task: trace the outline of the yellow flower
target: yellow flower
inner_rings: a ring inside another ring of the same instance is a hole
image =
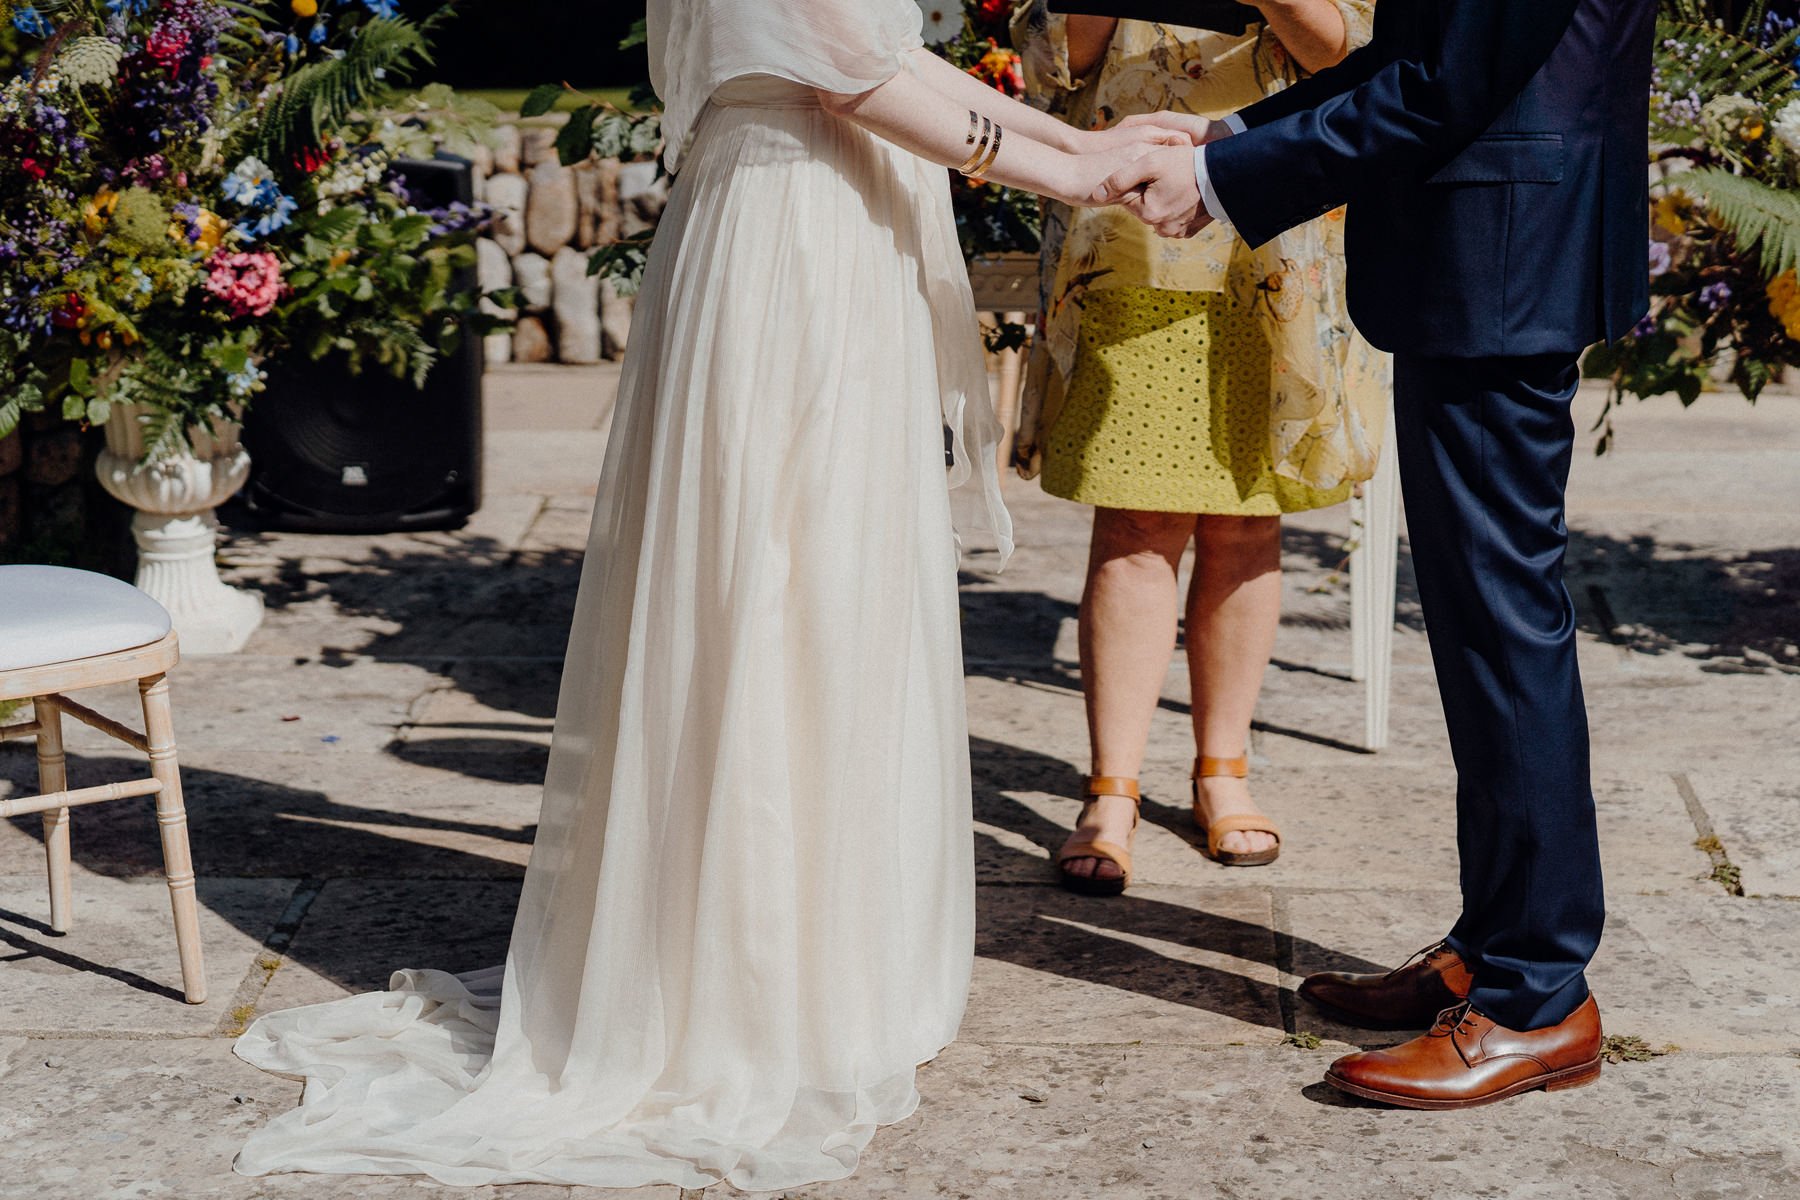
[[[1675,195],[1665,195],[1656,201],[1653,207],[1653,220],[1658,227],[1673,236],[1679,236],[1685,233],[1687,226],[1684,203]]]
[[[83,211],[84,225],[90,236],[99,237],[105,230],[118,203],[118,193],[103,187],[85,206]]]
[[[334,270],[341,268],[347,264],[352,257],[352,252],[348,249],[340,249],[329,259],[329,267]]]
[[[1785,319],[1785,314],[1794,306],[1796,299],[1800,297],[1800,282],[1796,278],[1796,272],[1791,269],[1777,276],[1768,283],[1766,290],[1771,314],[1779,319]]]
[[[1751,118],[1745,122],[1742,128],[1742,132],[1746,140],[1753,141],[1761,139],[1766,131],[1765,123],[1759,118]]]
[[[296,16],[302,18],[310,18],[316,15],[318,11],[318,3],[314,0],[292,0],[290,7]]]
[[[225,241],[225,229],[230,228],[219,214],[209,209],[202,209],[194,221],[200,228],[200,241],[194,242],[194,249],[204,255],[210,255],[219,248],[221,241]]]

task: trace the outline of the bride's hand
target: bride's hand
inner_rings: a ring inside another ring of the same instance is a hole
[[[1189,145],[1184,136],[1175,141],[1163,140],[1122,139],[1112,147],[1068,155],[1061,186],[1052,198],[1075,207],[1090,207],[1112,201],[1098,198],[1102,196],[1106,180],[1153,151],[1174,146],[1185,148]]]
[[[1179,131],[1192,146],[1199,146],[1231,136],[1231,128],[1224,122],[1190,114],[1165,112],[1132,115],[1123,119],[1115,128],[1120,130],[1143,129],[1154,129],[1160,132]]]
[[[1067,148],[1071,153],[1088,155],[1135,148],[1141,153],[1160,146],[1191,144],[1187,130],[1172,124],[1159,124],[1149,116],[1104,129],[1072,131]],[[1181,114],[1165,114],[1174,118]]]

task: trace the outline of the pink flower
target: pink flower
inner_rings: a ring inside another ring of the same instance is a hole
[[[273,254],[265,252],[218,252],[208,261],[209,274],[205,285],[208,291],[227,306],[234,317],[263,317],[272,310],[284,292],[280,262]]]

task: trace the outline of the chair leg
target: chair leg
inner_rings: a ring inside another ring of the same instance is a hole
[[[167,882],[170,891],[185,997],[189,1004],[204,1003],[207,991],[199,934],[194,873],[187,829],[187,822],[174,738],[167,676],[157,675],[139,681],[152,776],[163,786],[157,797],[157,810]]]
[[[72,916],[70,827],[70,812],[68,807],[44,812],[42,816],[50,901],[50,928],[57,934],[67,934]],[[61,723],[62,712],[51,702],[39,697],[33,701],[34,716],[39,725],[36,741],[39,787],[40,793],[51,794],[67,790],[66,764]]]

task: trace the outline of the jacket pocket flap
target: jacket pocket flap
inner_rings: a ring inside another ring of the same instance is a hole
[[[1480,137],[1426,181],[1430,184],[1497,183],[1559,183],[1563,177],[1564,144],[1562,134],[1497,134]]]

